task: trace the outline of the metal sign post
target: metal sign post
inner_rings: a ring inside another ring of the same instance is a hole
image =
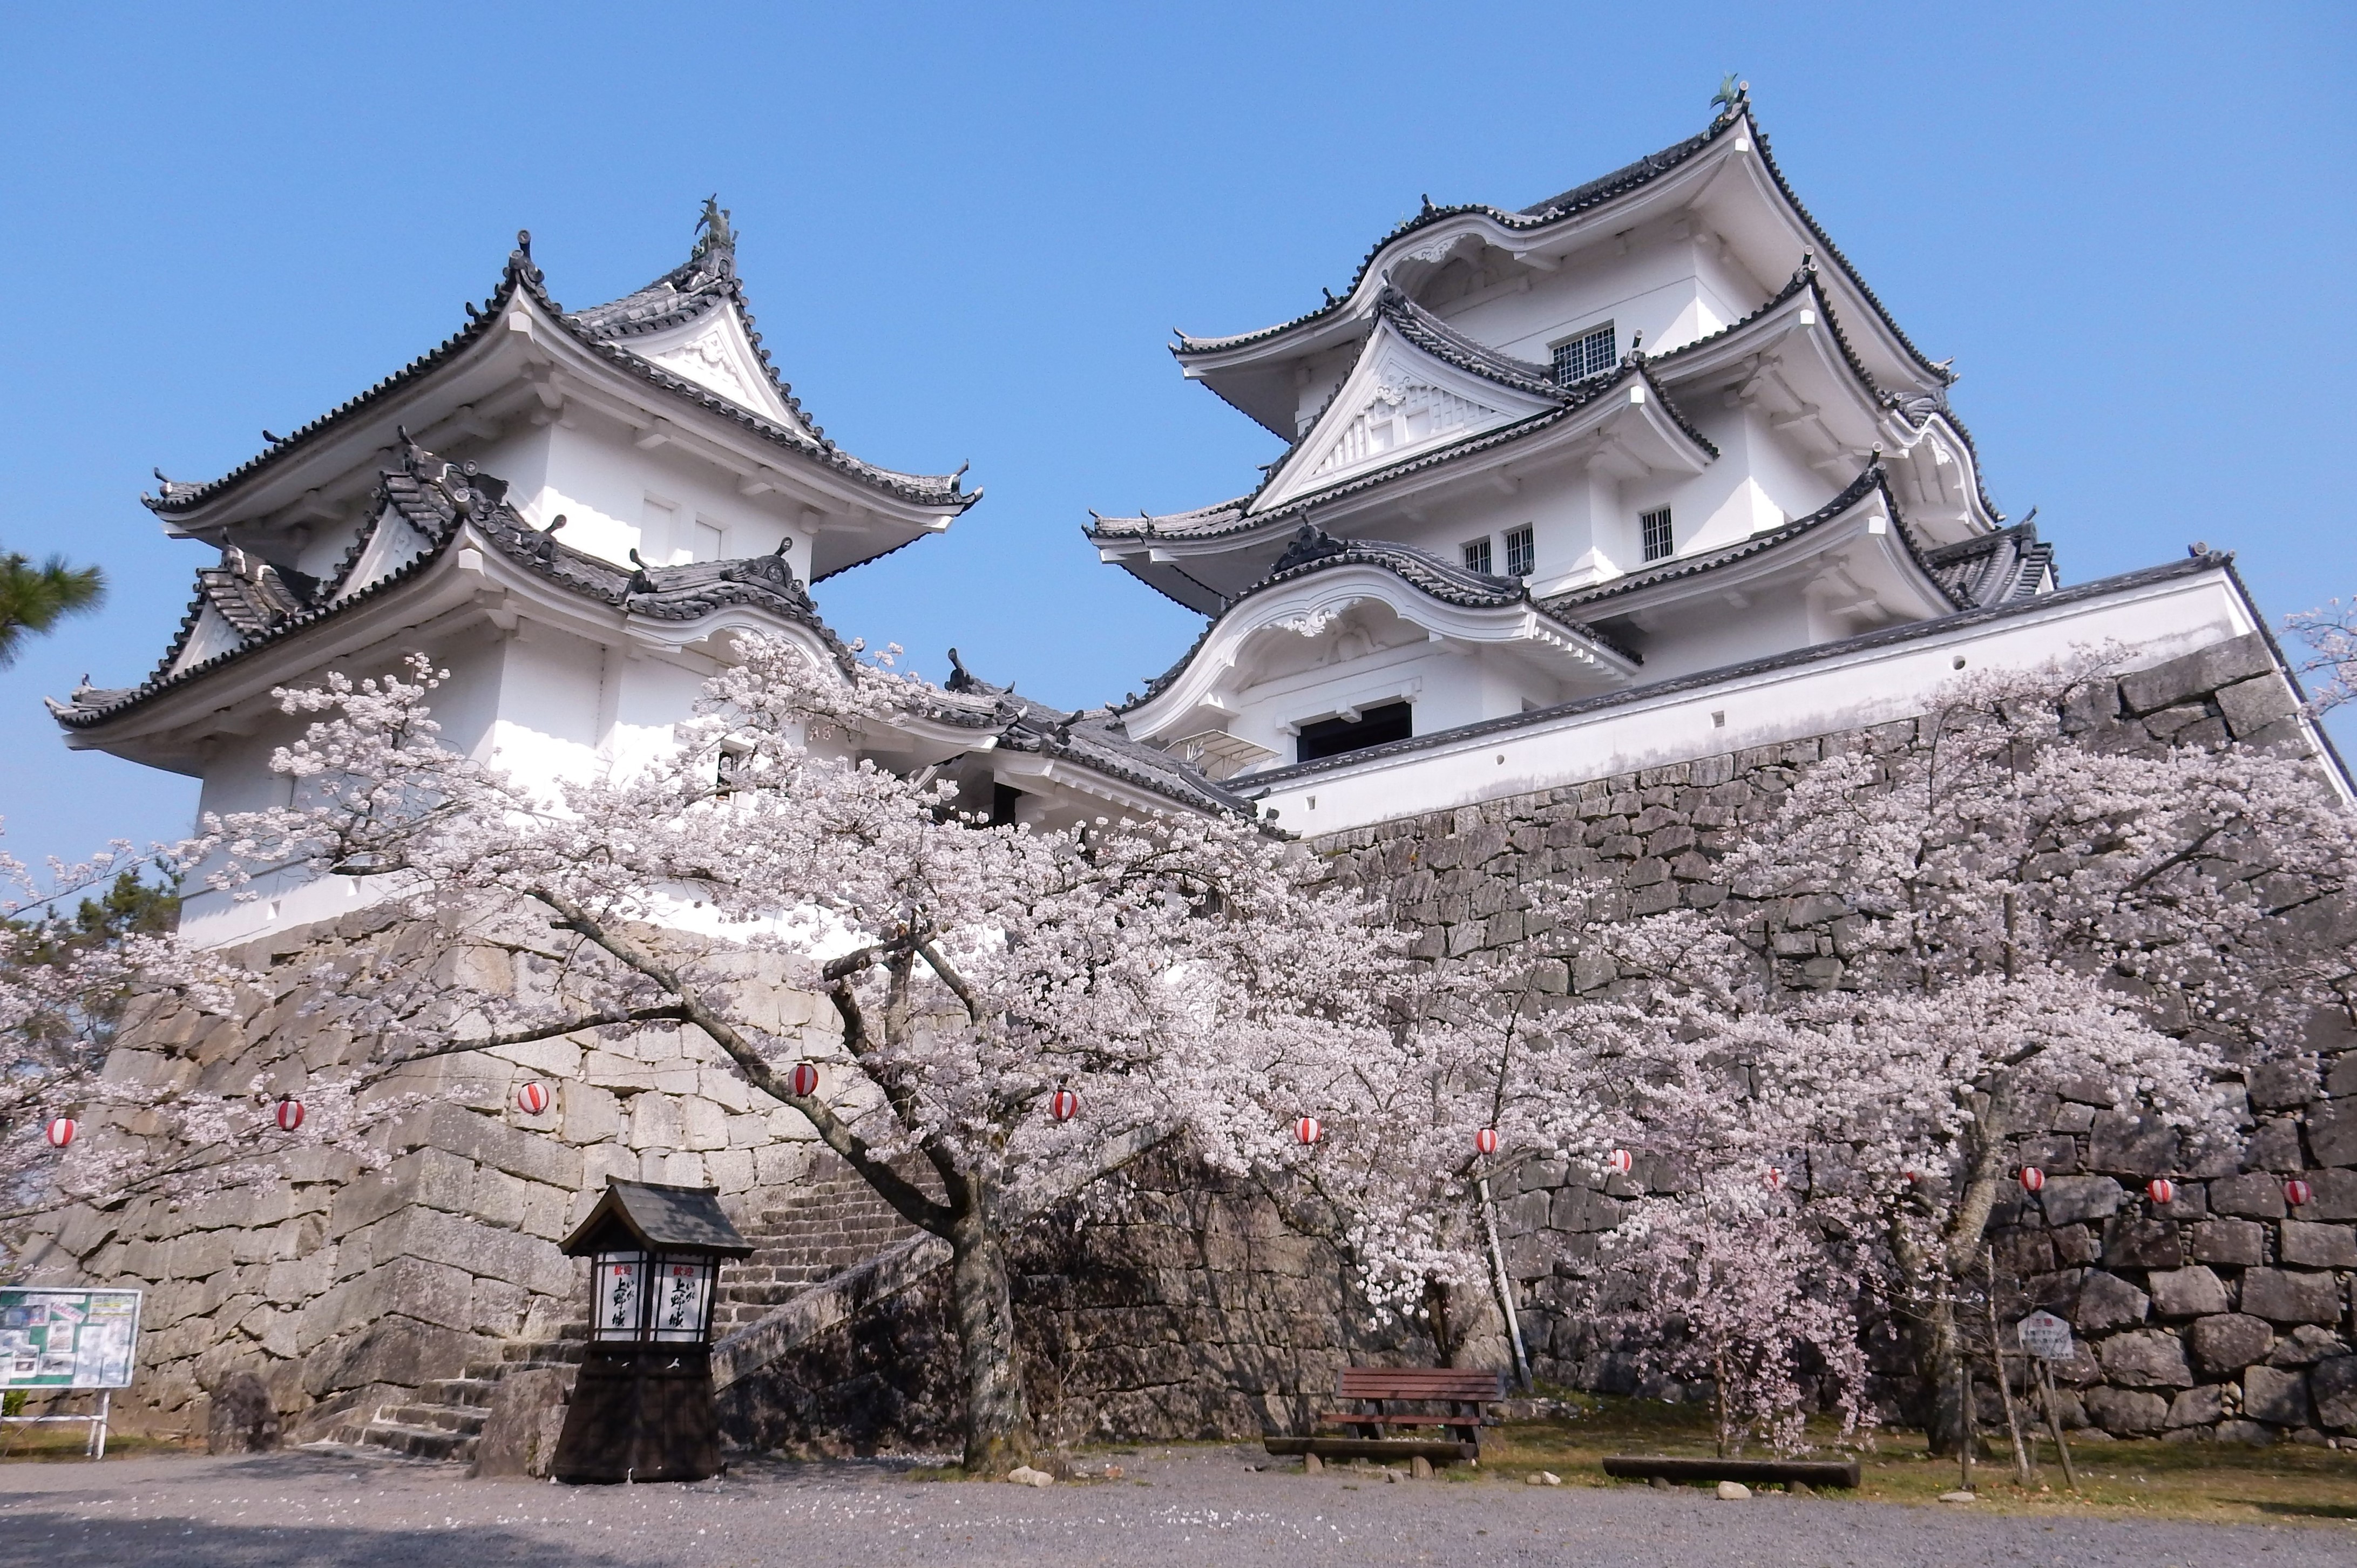
[[[2076,1349],[2068,1322],[2041,1309],[2017,1323],[2017,1338],[2023,1351],[2035,1360],[2050,1432],[2054,1439],[2068,1487],[2076,1491],[2075,1475],[2060,1419],[2059,1403],[2050,1371],[2051,1361],[2070,1359]]]
[[[0,1287],[0,1390],[30,1394],[91,1391],[99,1392],[98,1411],[89,1415],[0,1415],[0,1424],[85,1423],[91,1428],[85,1455],[94,1460],[104,1456],[112,1391],[131,1384],[143,1293],[138,1290],[24,1287]]]

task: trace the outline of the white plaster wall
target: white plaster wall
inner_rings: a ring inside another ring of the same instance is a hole
[[[198,945],[217,946],[268,930],[339,916],[376,897],[377,889],[347,876],[313,879],[295,871],[248,867],[252,881],[238,893],[204,888],[204,881],[227,857],[218,857],[199,869],[183,901],[180,932]],[[299,804],[291,778],[270,770],[272,752],[301,738],[309,720],[274,713],[251,735],[222,746],[202,778],[199,807],[199,831],[206,816]],[[470,756],[488,756],[500,682],[497,643],[477,637],[421,646],[451,678],[434,696],[434,713],[444,744]],[[339,664],[356,676],[394,672],[405,648],[363,666]]]
[[[1469,649],[1426,642],[1382,650],[1342,664],[1319,666],[1251,685],[1232,699],[1239,710],[1227,731],[1276,753],[1266,768],[1288,766],[1297,757],[1296,729],[1301,724],[1332,716],[1344,708],[1365,708],[1404,699],[1414,706],[1414,734],[1423,735],[1523,711],[1527,703],[1544,705],[1561,699],[1558,683],[1518,656],[1500,649]]]
[[[581,410],[571,427],[553,423],[510,448],[503,441],[478,459],[486,468],[511,480],[511,499],[528,520],[542,528],[560,513],[567,518],[563,542],[625,566],[633,549],[651,565],[674,564],[691,559],[737,558],[771,553],[789,535],[795,541],[787,557],[799,577],[810,576],[812,534],[780,517],[773,492],[752,498],[738,493],[732,476],[669,443],[648,450],[636,446],[627,428]],[[718,554],[698,540],[698,523],[718,532]],[[532,443],[537,442],[540,460],[533,463]]]
[[[2035,668],[2076,648],[2127,647],[2134,668],[2152,665],[2258,628],[2222,572],[2121,589],[2104,597],[2052,606],[1886,648],[1862,650],[1685,692],[1656,693],[1499,734],[1462,737],[1415,753],[1336,768],[1276,785],[1265,800],[1287,830],[1323,833],[1757,746],[1776,744],[1919,714],[1935,688],[1956,676],[1959,657],[1972,669]]]
[[[1614,323],[1618,350],[1626,353],[1633,332],[1641,332],[1647,352],[1659,353],[1713,332],[1755,306],[1747,291],[1726,292],[1726,268],[1706,265],[1695,241],[1675,236],[1667,225],[1655,225],[1631,236],[1625,254],[1610,240],[1567,258],[1555,273],[1534,276],[1527,291],[1507,291],[1469,306],[1439,305],[1434,311],[1458,330],[1515,357],[1548,363],[1553,343],[1608,319]]]

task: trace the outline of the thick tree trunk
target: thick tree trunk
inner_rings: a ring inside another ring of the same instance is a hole
[[[979,1206],[958,1216],[952,1229],[952,1283],[966,1407],[964,1467],[969,1475],[999,1476],[1034,1458],[1034,1437],[1017,1364],[1010,1288],[1002,1242],[988,1223],[985,1208]]]
[[[1964,1187],[1947,1230],[1929,1251],[1909,1244],[1900,1227],[1897,1259],[1924,1312],[1912,1335],[1913,1361],[1919,1382],[1918,1415],[1933,1455],[1954,1455],[1965,1440],[1965,1415],[1959,1387],[1959,1355],[1964,1347],[1955,1300],[1963,1281],[1978,1258],[2005,1176],[2016,1130],[2015,1099],[2011,1084],[2001,1081],[1989,1095],[1982,1111],[1970,1164],[1960,1175]]]

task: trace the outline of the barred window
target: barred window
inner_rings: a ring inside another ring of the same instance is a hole
[[[1642,556],[1644,561],[1651,562],[1669,558],[1674,552],[1672,510],[1668,507],[1641,514]]]
[[[1552,353],[1554,378],[1558,385],[1567,386],[1576,381],[1613,369],[1618,361],[1614,324],[1608,322],[1566,341],[1553,346]]]
[[[1492,571],[1492,553],[1491,538],[1485,538],[1466,542],[1461,547],[1464,565],[1469,571],[1487,575]]]
[[[1504,537],[1507,575],[1519,577],[1532,575],[1534,564],[1534,529],[1529,524],[1507,532]]]

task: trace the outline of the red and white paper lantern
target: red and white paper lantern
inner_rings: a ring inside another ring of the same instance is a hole
[[[2285,1181],[2284,1189],[2287,1201],[2294,1208],[2304,1207],[2313,1199],[2312,1186],[2303,1179],[2295,1177]]]
[[[290,1133],[298,1130],[305,1117],[305,1107],[300,1101],[288,1096],[282,1096],[274,1109],[274,1121],[281,1131]]]
[[[49,1144],[55,1148],[63,1149],[72,1142],[78,1132],[78,1124],[72,1118],[59,1117],[49,1121],[46,1125],[44,1134]]]
[[[1475,1142],[1478,1152],[1484,1155],[1495,1155],[1500,1145],[1500,1135],[1494,1127],[1483,1127],[1477,1132]]]
[[[1609,1170],[1616,1174],[1627,1175],[1633,1167],[1633,1155],[1627,1148],[1615,1148],[1609,1155],[1606,1163]]]
[[[1313,1145],[1319,1142],[1322,1136],[1322,1123],[1315,1117],[1301,1117],[1295,1123],[1295,1131],[1297,1141],[1304,1145]]]
[[[517,1091],[516,1100],[519,1106],[526,1114],[536,1116],[545,1112],[550,1103],[550,1095],[546,1086],[536,1080],[525,1082]]]
[[[2147,1190],[2153,1204],[2165,1206],[2175,1202],[2178,1193],[2177,1185],[2166,1177],[2155,1177],[2148,1185]]]
[[[2025,1191],[2031,1194],[2039,1193],[2046,1183],[2046,1175],[2040,1168],[2026,1165],[2019,1173],[2019,1182]]]
[[[791,1074],[791,1088],[794,1095],[806,1098],[813,1094],[819,1086],[820,1073],[813,1064],[804,1061],[795,1063]]]
[[[1070,1121],[1077,1115],[1079,1107],[1077,1093],[1068,1089],[1060,1089],[1052,1094],[1049,1104],[1050,1114],[1058,1122]]]

